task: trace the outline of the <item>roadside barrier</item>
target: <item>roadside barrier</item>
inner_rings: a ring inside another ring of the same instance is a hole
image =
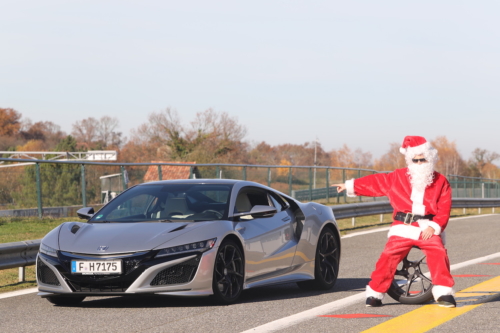
[[[30,240],[19,242],[8,243],[0,244],[0,270],[11,268],[19,267],[19,281],[24,281],[24,267],[36,264],[35,263],[41,240],[37,240]],[[338,205],[330,206],[335,214],[336,219],[354,218],[364,216],[393,213],[393,210],[388,201],[374,202]],[[494,199],[458,198],[452,200],[452,208],[492,208],[493,213],[495,207],[500,207],[500,199]]]

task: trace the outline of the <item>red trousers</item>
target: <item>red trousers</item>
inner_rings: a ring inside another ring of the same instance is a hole
[[[450,266],[448,257],[440,236],[433,235],[430,239],[422,240],[421,237],[417,240],[395,236],[389,238],[372,274],[369,286],[375,291],[381,293],[387,292],[393,280],[398,263],[405,257],[413,246],[417,246],[423,251],[426,256],[428,267],[431,274],[433,285],[438,286],[453,287],[454,281],[450,273]]]

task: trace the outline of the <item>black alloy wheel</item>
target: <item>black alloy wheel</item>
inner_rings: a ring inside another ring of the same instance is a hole
[[[77,305],[82,302],[85,298],[85,296],[51,296],[45,298],[51,303],[55,305],[62,306],[72,306]]]
[[[238,298],[243,290],[244,272],[244,264],[242,252],[237,244],[231,240],[224,240],[220,246],[216,256],[214,268],[213,281],[212,285],[214,296],[219,303],[226,304],[234,303]]]
[[[399,302],[405,304],[421,304],[429,302],[433,298],[432,291],[433,285],[431,279],[424,275],[422,272],[426,267],[425,256],[418,247],[413,247],[406,257],[400,263],[396,271],[394,279],[387,293],[390,297]]]
[[[337,240],[332,230],[328,227],[323,229],[320,235],[316,252],[315,261],[315,280],[297,282],[298,286],[302,289],[308,290],[312,289],[325,290],[331,289],[335,284],[338,276],[339,264],[339,256],[340,252]]]

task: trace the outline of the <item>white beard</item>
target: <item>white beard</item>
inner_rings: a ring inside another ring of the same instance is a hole
[[[413,163],[408,166],[409,174],[410,178],[410,182],[413,188],[420,191],[424,191],[426,187],[433,183],[434,177],[434,167],[433,163],[429,163],[415,164]]]

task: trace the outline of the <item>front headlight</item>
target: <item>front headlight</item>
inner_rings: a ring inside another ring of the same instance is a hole
[[[156,256],[156,258],[171,255],[180,254],[192,252],[204,252],[209,250],[213,248],[216,242],[216,238],[211,239],[188,244],[172,247],[167,248],[160,250]]]
[[[57,257],[57,250],[42,243],[40,245],[40,252],[45,254],[49,256],[56,257]]]

